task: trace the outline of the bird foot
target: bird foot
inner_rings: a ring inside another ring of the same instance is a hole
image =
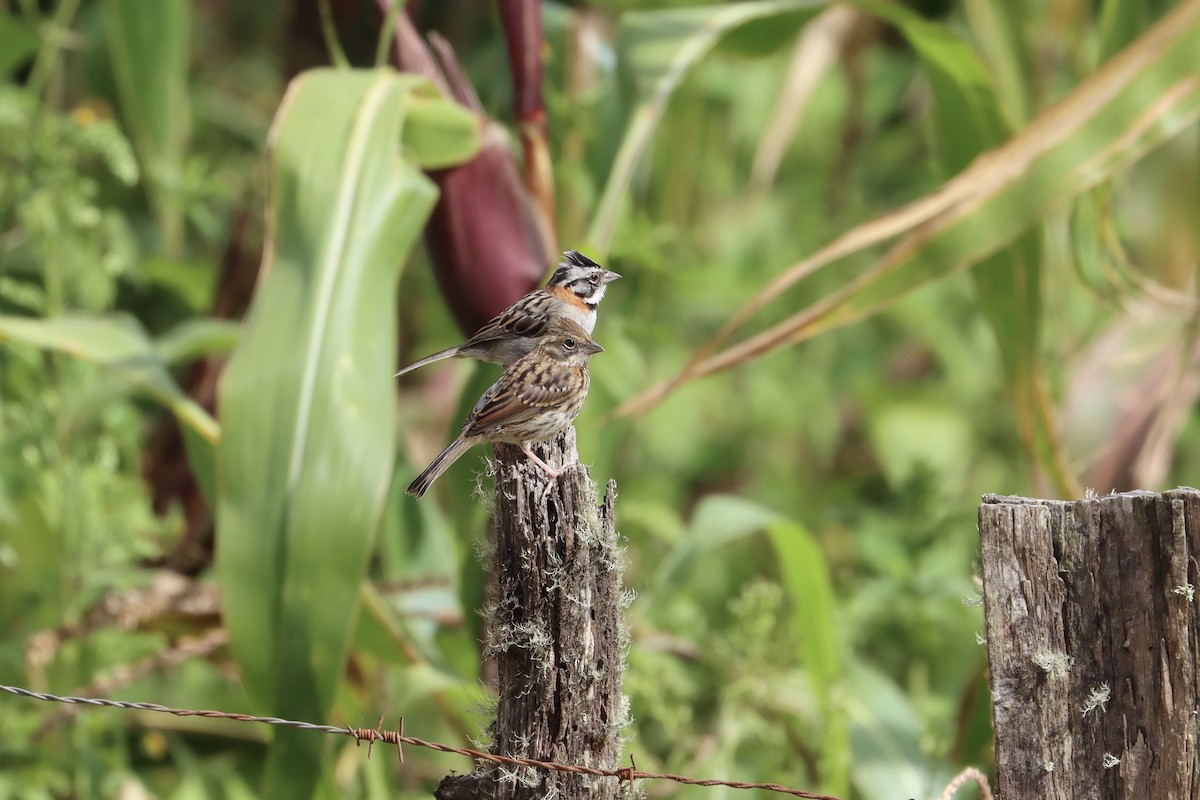
[[[551,473],[547,473],[547,481],[542,493],[542,497],[546,499],[557,482],[557,478],[572,469],[583,466],[578,461],[564,465]]]
[[[547,481],[542,493],[543,498],[547,497],[557,481],[558,477],[570,469],[579,465],[578,461],[565,464],[558,468],[552,467],[532,452],[526,444],[522,449],[529,459],[535,463],[547,476]]]

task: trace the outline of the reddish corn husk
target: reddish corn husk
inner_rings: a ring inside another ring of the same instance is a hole
[[[505,33],[513,87],[513,108],[524,155],[523,171],[524,183],[534,202],[541,229],[553,238],[555,202],[552,164],[547,143],[547,121],[543,90],[543,34],[540,0],[497,0],[498,13]]]
[[[538,285],[547,272],[556,248],[548,218],[536,209],[520,176],[503,127],[489,121],[484,127],[482,150],[472,161],[450,169],[431,172],[442,193],[425,230],[425,242],[440,290],[461,329],[467,334],[476,330],[519,297]],[[396,61],[400,69],[429,76],[445,93],[482,116],[481,104],[447,42],[431,35],[432,50],[421,38],[405,13],[396,18]],[[380,7],[386,11],[387,0],[379,0]]]
[[[497,0],[498,14],[504,29],[508,51],[513,87],[513,103],[517,122],[524,123],[537,117],[544,120],[542,53],[543,39],[540,0]]]
[[[425,240],[439,286],[458,324],[465,333],[473,332],[515,300],[538,285],[548,270],[544,243],[528,197],[518,175],[503,128],[491,122],[484,129],[484,148],[472,161],[455,168],[430,174],[443,192],[426,227]]]

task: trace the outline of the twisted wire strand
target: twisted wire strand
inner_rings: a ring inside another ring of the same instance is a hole
[[[368,742],[368,756],[376,740],[396,746],[400,762],[404,761],[403,744],[447,753],[456,754],[500,765],[524,767],[599,777],[611,777],[623,782],[638,780],[666,780],[682,784],[698,786],[716,786],[749,790],[758,789],[810,800],[841,800],[834,796],[813,793],[773,783],[756,783],[711,779],[697,779],[669,773],[649,773],[638,770],[635,763],[629,767],[606,769],[501,755],[424,740],[403,734],[403,718],[400,718],[400,731],[382,730],[383,717],[376,728],[340,727],[279,718],[208,710],[180,709],[153,703],[54,695],[1,684],[0,690],[18,696],[41,701],[93,707],[104,707],[162,713],[183,717],[200,717],[281,726],[330,734],[349,736],[360,742]]]

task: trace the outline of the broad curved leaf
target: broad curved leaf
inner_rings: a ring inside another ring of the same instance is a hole
[[[833,793],[843,795],[847,791],[852,760],[849,726],[839,703],[846,690],[838,687],[843,678],[843,667],[839,649],[839,631],[835,612],[836,604],[828,562],[816,541],[802,525],[789,521],[780,521],[768,526],[767,532],[778,556],[781,581],[791,600],[790,623],[798,640],[802,642],[800,656],[827,725],[820,739],[821,773],[824,785]]]
[[[186,141],[190,124],[187,91],[191,5],[187,0],[158,0],[150,4],[136,0],[105,0],[100,5],[125,125],[131,131],[166,250],[173,255],[181,251],[184,231],[184,214],[179,192]]]
[[[1041,413],[1040,388],[1046,385],[1039,361],[1041,345],[1041,275],[1042,247],[1041,226],[1034,224],[1026,233],[976,265],[971,272],[979,307],[995,332],[1021,438],[1032,461],[1048,466],[1061,490],[1072,497],[1080,493],[1056,448],[1056,436],[1049,429],[1048,416]],[[949,176],[965,170],[978,155],[1003,143],[1011,134],[988,69],[969,46],[943,26],[936,25],[898,4],[859,1],[858,6],[889,21],[907,39],[922,61],[935,98],[934,125],[937,143],[936,154],[942,168]]]
[[[184,427],[194,432],[209,447],[218,440],[219,434],[217,423],[204,409],[181,390],[168,372],[165,360],[141,325],[131,316],[113,315],[105,317],[69,316],[46,319],[0,316],[0,340],[27,344],[38,348],[57,351],[111,369],[117,376],[170,410]]]
[[[243,336],[225,374],[218,403],[224,438],[218,452],[218,567],[226,621],[246,689],[259,708],[296,719],[323,720],[331,707],[353,629],[361,583],[389,483],[393,455],[394,417],[392,380],[395,290],[399,269],[431,210],[437,190],[399,150],[412,93],[424,85],[421,79],[385,71],[362,72],[318,70],[293,80],[272,130],[269,235],[262,278]],[[267,769],[267,794],[278,797],[309,797],[318,783],[322,740],[304,732],[277,732]]]

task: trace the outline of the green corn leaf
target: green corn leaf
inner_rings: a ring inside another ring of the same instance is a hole
[[[670,596],[679,591],[698,559],[718,548],[756,533],[780,519],[778,513],[736,496],[716,495],[703,498],[694,512],[688,533],[663,560],[654,578],[642,593],[648,606],[653,605],[654,596]]]
[[[414,97],[409,114],[410,122],[402,131],[403,145],[409,158],[425,169],[441,169],[470,159],[480,150],[481,142],[482,120],[468,109],[443,97],[435,88],[429,85],[430,93],[422,97]]]
[[[762,33],[762,25],[776,21],[786,24],[785,30],[794,31],[810,16],[828,4],[817,0],[762,0],[733,4],[657,10],[627,13],[622,17],[619,44],[623,51],[622,63],[631,63],[637,99],[612,166],[587,238],[590,248],[598,253],[606,251],[639,159],[647,147],[671,97],[682,80],[724,37],[747,26],[754,26],[746,32],[751,40]]]
[[[918,721],[920,717],[899,686],[873,666],[859,661],[848,663],[844,679],[846,686],[841,712],[849,726],[854,756],[850,779],[861,797],[935,797],[949,776],[931,775],[920,748],[921,730]]]
[[[190,3],[186,0],[104,0],[101,6],[103,24],[120,100],[123,120],[130,131],[145,175],[149,178],[147,186],[166,251],[176,256],[182,249],[184,221],[179,189],[182,176],[183,157],[190,124],[187,91],[190,45]]]
[[[37,53],[39,42],[38,30],[30,23],[9,13],[0,13],[0,78],[8,78],[17,68],[30,59]]]
[[[211,355],[225,355],[232,352],[237,343],[240,327],[237,323],[227,320],[208,318],[197,318],[180,323],[157,340],[156,347],[160,358],[167,364],[181,364]]]
[[[126,315],[114,315],[107,317],[64,317],[41,319],[5,316],[0,317],[0,341],[21,343],[42,349],[60,352],[108,368],[123,380],[170,410],[184,427],[197,434],[197,439],[210,447],[217,441],[219,434],[217,423],[205,410],[183,392],[172,378],[154,343],[136,320]]]
[[[828,726],[819,740],[823,786],[831,793],[844,797],[847,793],[852,760],[850,734],[844,713],[839,706],[839,699],[846,689],[840,687],[843,668],[839,652],[840,633],[835,615],[836,603],[828,564],[820,548],[809,532],[797,523],[786,521],[769,525],[767,532],[776,551],[782,583],[788,594],[792,605],[791,624],[801,643],[801,659]]]
[[[400,151],[413,93],[427,86],[421,79],[388,71],[317,70],[293,80],[272,128],[269,230],[263,277],[239,345],[225,374],[218,403],[224,434],[217,456],[219,542],[217,564],[231,640],[247,692],[260,709],[296,719],[324,720],[333,702],[354,627],[361,585],[390,480],[395,423],[392,381],[396,283],[400,267],[419,234],[435,200],[436,189]],[[276,733],[268,761],[266,783],[269,797],[309,797],[321,780],[322,738],[298,731]]]
[[[702,346],[682,372],[623,403],[614,414],[642,414],[688,381],[746,363],[769,352],[879,313],[921,286],[974,267],[1025,236],[1050,213],[1117,174],[1158,145],[1188,129],[1200,116],[1200,92],[1195,55],[1200,49],[1200,2],[1181,4],[1056,105],[1046,111],[1004,144],[987,151],[936,191],[889,214],[855,228],[785,271],[738,311],[716,336]],[[887,242],[891,247],[867,270],[847,280],[836,291],[767,329],[717,352],[731,335],[792,286],[825,267],[863,253]]]
[[[1021,437],[1031,458],[1040,460],[1056,476],[1059,487],[1069,493],[1070,474],[1058,468],[1065,460],[1055,452],[1055,436],[1047,429],[1045,417],[1040,414],[1039,389],[1045,383],[1038,358],[1041,346],[1041,226],[1036,226],[978,264],[971,272],[979,307],[995,333]],[[889,21],[905,36],[922,61],[935,97],[934,125],[938,160],[947,176],[963,171],[978,155],[1003,143],[1011,133],[1003,115],[999,97],[986,67],[969,46],[944,26],[933,24],[898,4],[862,2],[858,6]]]

